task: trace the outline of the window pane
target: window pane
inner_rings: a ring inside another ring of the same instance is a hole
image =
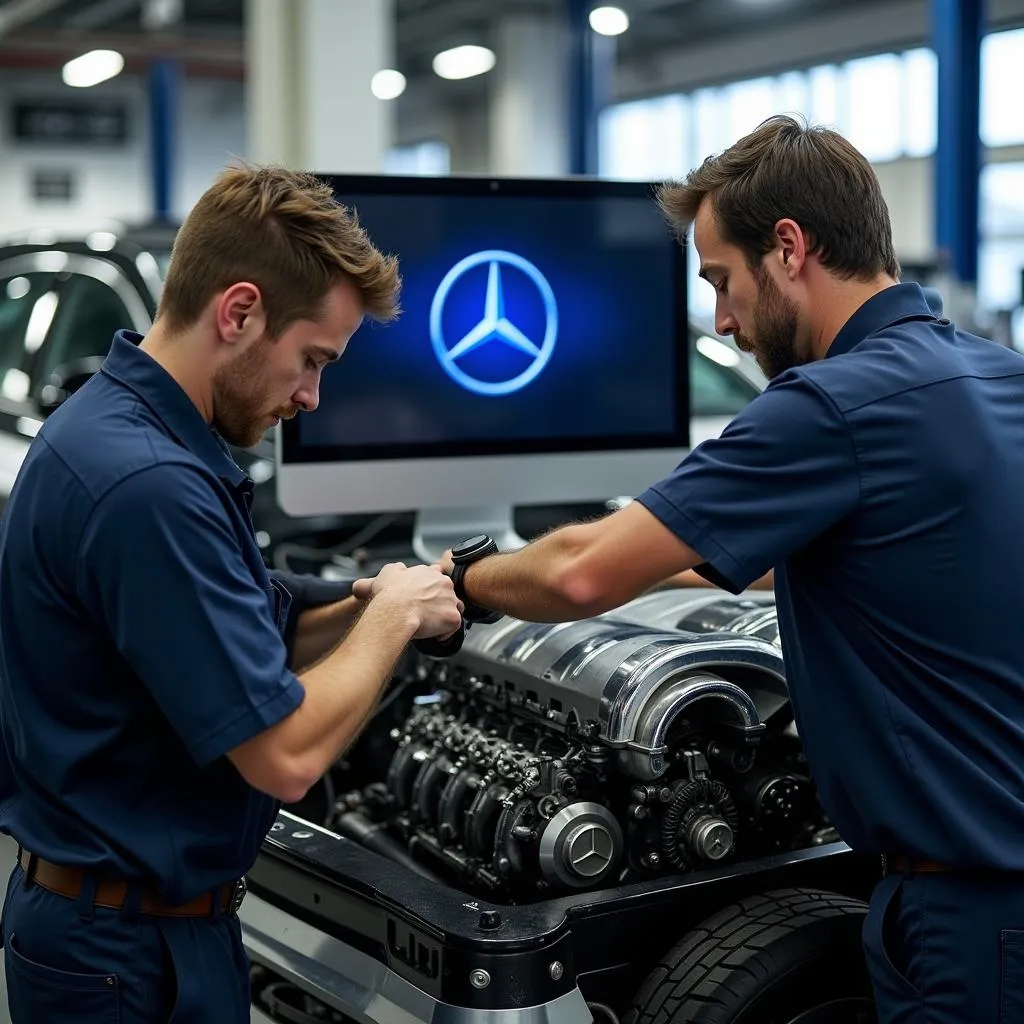
[[[988,310],[1011,309],[1020,304],[1024,266],[1024,236],[1019,238],[985,241],[979,248],[979,263],[977,295],[980,307]]]
[[[983,41],[981,56],[981,138],[986,147],[1024,143],[1024,38],[1024,29],[987,35]]]
[[[450,170],[450,150],[446,143],[438,141],[427,141],[421,143],[391,148],[386,154],[384,162],[384,172],[399,175],[447,175]]]
[[[904,75],[903,108],[903,148],[907,156],[922,157],[931,155],[935,150],[937,142],[937,59],[934,52],[926,48],[920,48],[903,53]]]
[[[897,54],[883,54],[849,62],[845,65],[849,103],[849,119],[845,133],[851,142],[870,160],[879,162],[898,158],[903,150],[901,134],[902,64]]]
[[[840,80],[840,71],[835,65],[823,65],[811,69],[808,73],[810,100],[810,120],[816,124],[839,128],[845,120],[841,111]]]
[[[39,384],[44,382],[50,373],[58,367],[91,357],[106,356],[116,331],[135,326],[119,295],[106,283],[81,274],[73,274],[64,283],[43,356],[42,366],[37,368]]]
[[[726,132],[721,149],[732,144],[753,130],[762,122],[777,112],[777,98],[774,78],[760,78],[737,83],[724,88],[727,121]]]
[[[690,169],[687,141],[689,134],[689,102],[681,95],[671,95],[644,100],[614,105],[602,111],[599,123],[599,174],[606,177],[624,179],[656,180],[681,176]]]
[[[698,276],[700,262],[691,231],[688,236],[687,245],[687,280],[688,284],[687,303],[690,315],[701,323],[702,327],[713,329],[716,301],[716,294],[712,285]]]
[[[811,121],[812,104],[808,85],[808,75],[803,72],[788,72],[779,76],[776,81],[776,112],[801,116]]]
[[[699,163],[708,156],[720,152],[729,145],[729,141],[722,141],[728,137],[727,113],[723,90],[707,88],[698,90],[692,95],[694,126],[694,165]]]
[[[1024,163],[988,164],[983,168],[980,181],[980,222],[982,235],[991,238],[995,236],[1019,236],[1024,238]]]

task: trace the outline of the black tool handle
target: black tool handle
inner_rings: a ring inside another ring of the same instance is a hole
[[[418,652],[426,656],[437,658],[449,657],[458,653],[463,646],[466,630],[465,620],[462,620],[457,630],[449,638],[442,640],[437,637],[414,640],[413,645]]]

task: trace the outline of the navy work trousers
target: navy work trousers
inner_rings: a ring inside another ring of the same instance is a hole
[[[86,895],[76,900],[57,895],[33,883],[26,885],[24,873],[18,865],[9,879],[0,930],[2,935],[10,1017],[15,1024],[248,1024],[250,1018],[248,966],[237,917],[220,915],[201,918],[158,917],[92,906]]]
[[[878,1006],[878,1024],[1024,1024],[1024,877],[992,874],[893,873],[883,879],[873,894],[863,930],[865,952]]]

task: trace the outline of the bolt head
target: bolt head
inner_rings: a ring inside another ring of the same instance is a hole
[[[490,983],[491,978],[488,972],[483,969],[474,969],[470,974],[470,982],[473,987],[479,989],[486,988]]]
[[[562,963],[558,961],[554,961],[549,966],[549,975],[552,980],[559,981],[562,977],[564,973],[564,968]]]

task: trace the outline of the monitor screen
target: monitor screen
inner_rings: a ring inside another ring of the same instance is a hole
[[[383,326],[368,320],[352,339],[341,361],[323,372],[318,409],[281,425],[279,499],[288,512],[354,511],[580,500],[621,493],[654,464],[668,471],[689,446],[689,385],[687,371],[685,253],[673,237],[646,184],[587,180],[328,177],[340,202],[355,209],[376,247],[399,256],[403,285],[400,318]],[[445,483],[427,480],[426,467],[443,463]],[[636,466],[624,473],[626,455]]]

